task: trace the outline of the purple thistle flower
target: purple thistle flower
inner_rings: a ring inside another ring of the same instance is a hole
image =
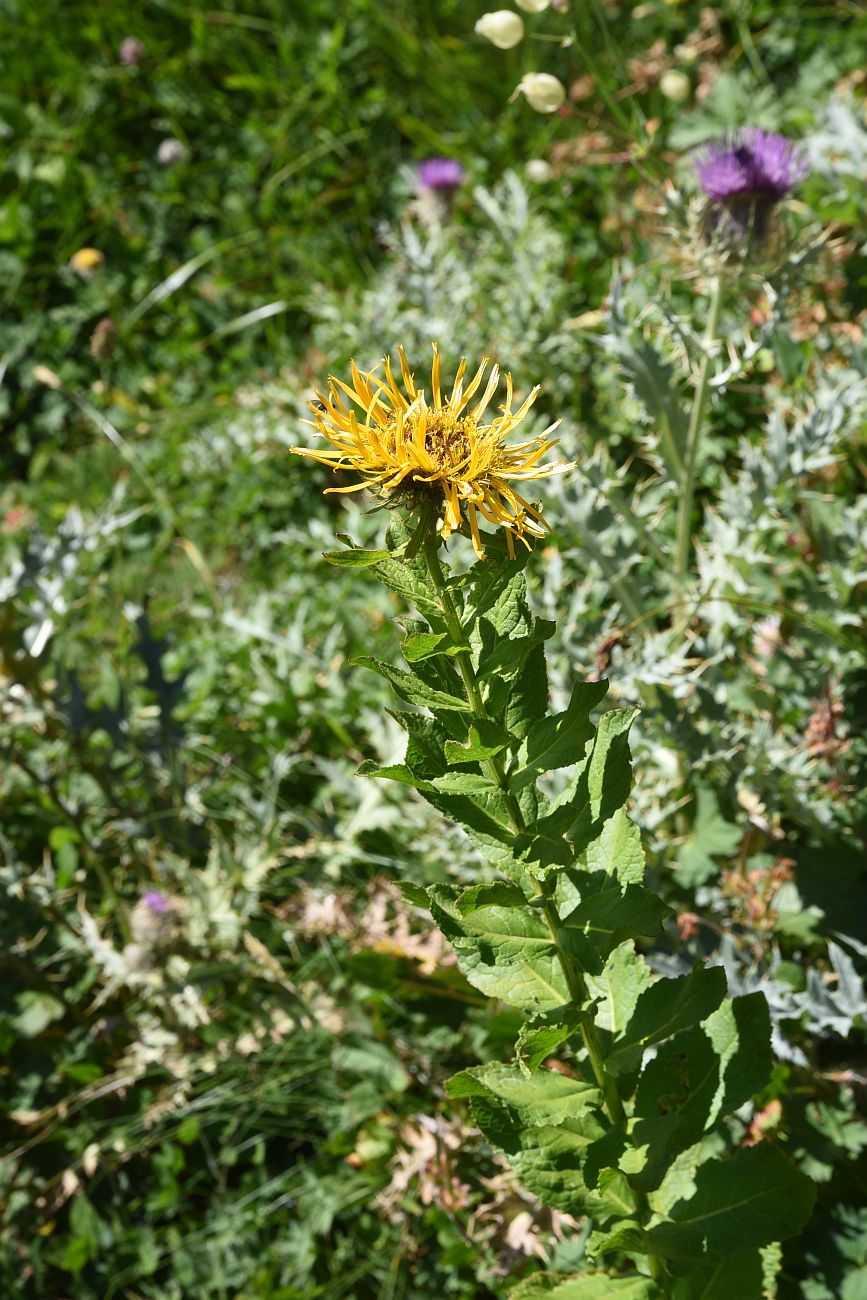
[[[153,889],[149,889],[143,894],[142,899],[145,905],[150,911],[159,915],[163,915],[167,913],[171,910],[171,902],[164,894],[157,890]]]
[[[454,191],[461,185],[465,177],[465,169],[458,160],[447,158],[435,157],[420,163],[417,168],[417,175],[419,184],[422,188],[439,192],[444,192],[450,195]]]
[[[762,198],[773,204],[784,198],[808,173],[809,165],[805,156],[793,142],[777,133],[751,128],[736,133],[727,141],[721,140],[711,141],[695,158],[700,183],[707,197],[717,202],[746,197]]]

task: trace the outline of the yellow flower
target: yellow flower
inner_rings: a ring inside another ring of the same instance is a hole
[[[85,247],[78,250],[70,257],[69,264],[72,270],[85,278],[91,276],[104,262],[104,256],[100,250],[89,247]]]
[[[483,384],[488,361],[484,360],[472,380],[465,386],[466,359],[461,361],[450,395],[442,396],[439,349],[434,343],[430,396],[416,386],[402,348],[398,348],[403,387],[396,382],[389,359],[384,358],[382,379],[374,372],[360,372],[352,362],[352,386],[331,376],[327,392],[310,404],[316,430],[332,445],[329,449],[292,449],[334,469],[350,470],[362,476],[359,482],[325,491],[341,493],[371,488],[386,492],[413,493],[416,503],[425,495],[443,510],[442,533],[444,539],[467,523],[476,554],[484,555],[477,515],[505,530],[509,553],[514,556],[513,537],[530,547],[526,537],[542,537],[549,528],[542,515],[520,495],[513,484],[545,478],[572,468],[569,464],[540,465],[541,458],[557,442],[548,438],[555,425],[529,440],[509,446],[506,438],[524,420],[540,389],[535,388],[517,410],[512,411],[512,376],[506,375],[506,400],[490,423],[482,422],[499,383],[499,367],[494,365],[480,398],[472,404]]]

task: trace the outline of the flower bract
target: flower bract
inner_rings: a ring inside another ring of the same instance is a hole
[[[516,485],[567,471],[571,465],[539,463],[556,442],[548,437],[556,425],[524,441],[509,443],[509,437],[526,417],[539,391],[537,386],[514,411],[512,377],[507,374],[505,400],[493,418],[485,418],[500,381],[499,367],[484,360],[472,378],[466,383],[466,361],[462,359],[449,394],[442,391],[439,348],[434,343],[430,393],[417,386],[402,348],[398,349],[402,384],[395,377],[388,357],[382,363],[382,374],[361,371],[352,363],[351,385],[331,376],[327,391],[310,404],[314,426],[331,446],[320,449],[292,448],[296,452],[337,470],[352,471],[359,481],[325,491],[344,493],[370,488],[420,507],[431,502],[442,516],[443,538],[467,525],[477,555],[484,555],[478,517],[505,530],[509,554],[514,555],[514,537],[529,547],[528,538],[544,536],[549,527],[541,513],[520,494]]]

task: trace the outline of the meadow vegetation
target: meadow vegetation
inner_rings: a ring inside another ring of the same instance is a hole
[[[0,0],[0,262],[5,307],[0,325],[0,884],[2,891],[0,1290],[12,1300],[500,1299],[859,1300],[867,1293],[865,1034],[867,1027],[867,412],[865,186],[867,171],[867,16],[850,0],[520,4],[524,37],[505,49],[486,38],[482,0],[264,0],[209,7]],[[292,450],[321,450],[328,376],[370,371],[402,345],[419,386],[428,386],[434,340],[448,391],[462,357],[511,373],[517,406],[541,384],[518,440],[552,434],[572,471],[521,486],[551,527],[517,558],[483,520],[484,561],[466,523],[439,552],[406,499],[397,514],[370,494],[323,495],[354,480]],[[765,230],[729,231],[714,208],[693,151],[756,129],[796,141],[798,165]],[[474,911],[532,905],[571,931],[551,1003],[472,927]],[[611,971],[639,996],[676,980],[697,1005],[619,1033]],[[755,1215],[701,1231],[671,1207],[721,1195],[727,1169],[759,1189]],[[726,1058],[711,1102],[683,1063],[710,1043]],[[555,1144],[591,1108],[593,1176]],[[604,912],[592,876],[607,853],[630,914]],[[446,192],[419,183],[419,163],[454,158],[464,172]],[[563,83],[563,105],[538,113],[526,79],[539,71]],[[526,1131],[553,1133],[551,1163],[527,1155]],[[487,812],[514,800],[494,850]],[[580,1116],[561,1100],[583,1077]],[[604,1050],[612,1071],[581,1071]]]

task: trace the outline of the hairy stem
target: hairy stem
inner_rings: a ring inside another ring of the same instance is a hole
[[[676,563],[676,581],[680,606],[675,627],[681,632],[685,629],[687,621],[685,594],[691,555],[691,528],[700,442],[705,413],[707,408],[713,364],[713,350],[717,339],[723,292],[723,275],[718,273],[711,283],[707,322],[703,339],[704,349],[690,415],[677,520]]]

